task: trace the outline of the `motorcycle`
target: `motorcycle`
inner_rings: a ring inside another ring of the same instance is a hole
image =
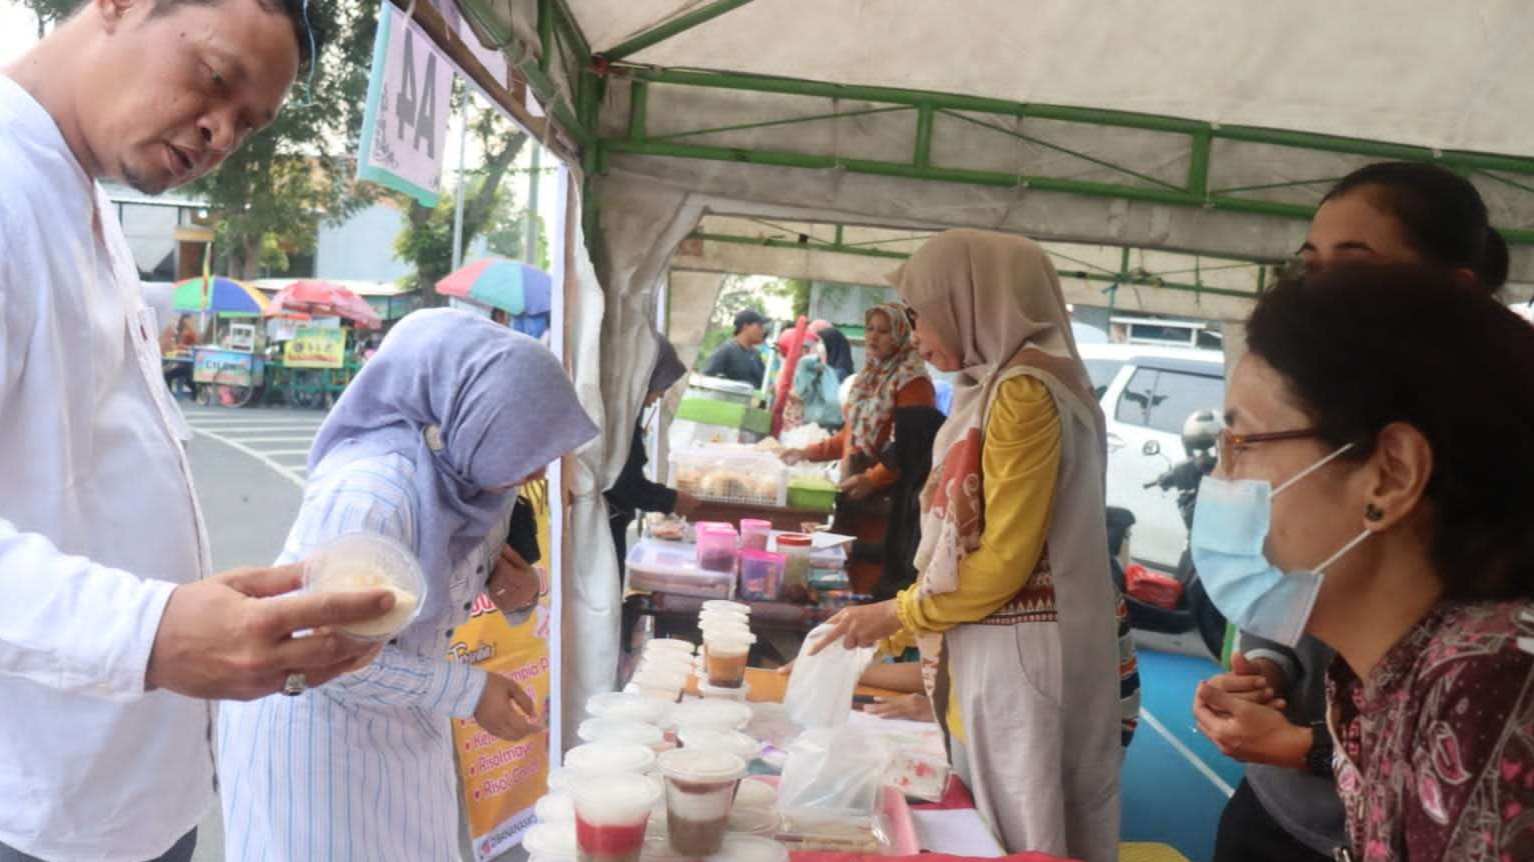
[[[1131,565],[1128,546],[1134,515],[1124,508],[1108,507],[1108,535],[1113,576],[1128,605],[1130,623],[1133,628],[1166,634],[1196,632],[1212,655],[1219,657],[1223,653],[1227,621],[1209,599],[1193,563],[1189,550],[1185,546],[1174,576],[1183,588],[1174,608],[1166,608],[1136,597],[1127,587],[1127,569]],[[1197,411],[1185,422],[1183,440],[1187,455],[1186,460],[1171,464],[1165,472],[1144,487],[1176,492],[1176,503],[1183,521],[1191,532],[1200,483],[1204,477],[1212,473],[1217,463],[1215,451],[1218,422],[1212,411]],[[1146,443],[1145,455],[1150,456],[1160,454],[1159,444]]]

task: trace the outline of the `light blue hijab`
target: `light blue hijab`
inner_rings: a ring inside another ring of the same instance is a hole
[[[323,424],[309,456],[308,468],[313,478],[359,458],[399,453],[414,462],[417,524],[415,553],[428,575],[444,576],[483,543],[505,513],[510,493],[487,490],[513,485],[593,439],[599,431],[582,409],[560,361],[539,342],[469,312],[446,308],[414,312],[400,321],[349,386]],[[443,590],[429,590],[422,618],[441,611]]]

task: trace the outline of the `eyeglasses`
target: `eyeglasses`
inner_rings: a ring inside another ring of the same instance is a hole
[[[1234,458],[1254,444],[1309,439],[1320,437],[1320,429],[1313,428],[1261,433],[1237,434],[1224,427],[1218,434],[1218,454],[1219,462],[1226,471],[1234,468]]]

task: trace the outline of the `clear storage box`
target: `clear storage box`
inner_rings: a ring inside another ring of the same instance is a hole
[[[649,539],[642,539],[630,549],[627,560],[628,584],[631,589],[705,598],[733,598],[735,579],[735,572],[718,572],[703,570],[697,565],[695,547],[690,544]]]
[[[707,446],[674,451],[671,458],[671,476],[677,489],[709,501],[752,505],[785,506],[787,502],[787,468],[775,455],[752,447],[740,446]]]

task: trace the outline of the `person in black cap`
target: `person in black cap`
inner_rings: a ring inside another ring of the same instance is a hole
[[[712,354],[702,370],[705,375],[733,380],[756,386],[760,385],[766,373],[765,366],[757,348],[765,341],[765,326],[768,320],[757,311],[746,309],[737,313],[734,322],[734,337],[723,344]]]

